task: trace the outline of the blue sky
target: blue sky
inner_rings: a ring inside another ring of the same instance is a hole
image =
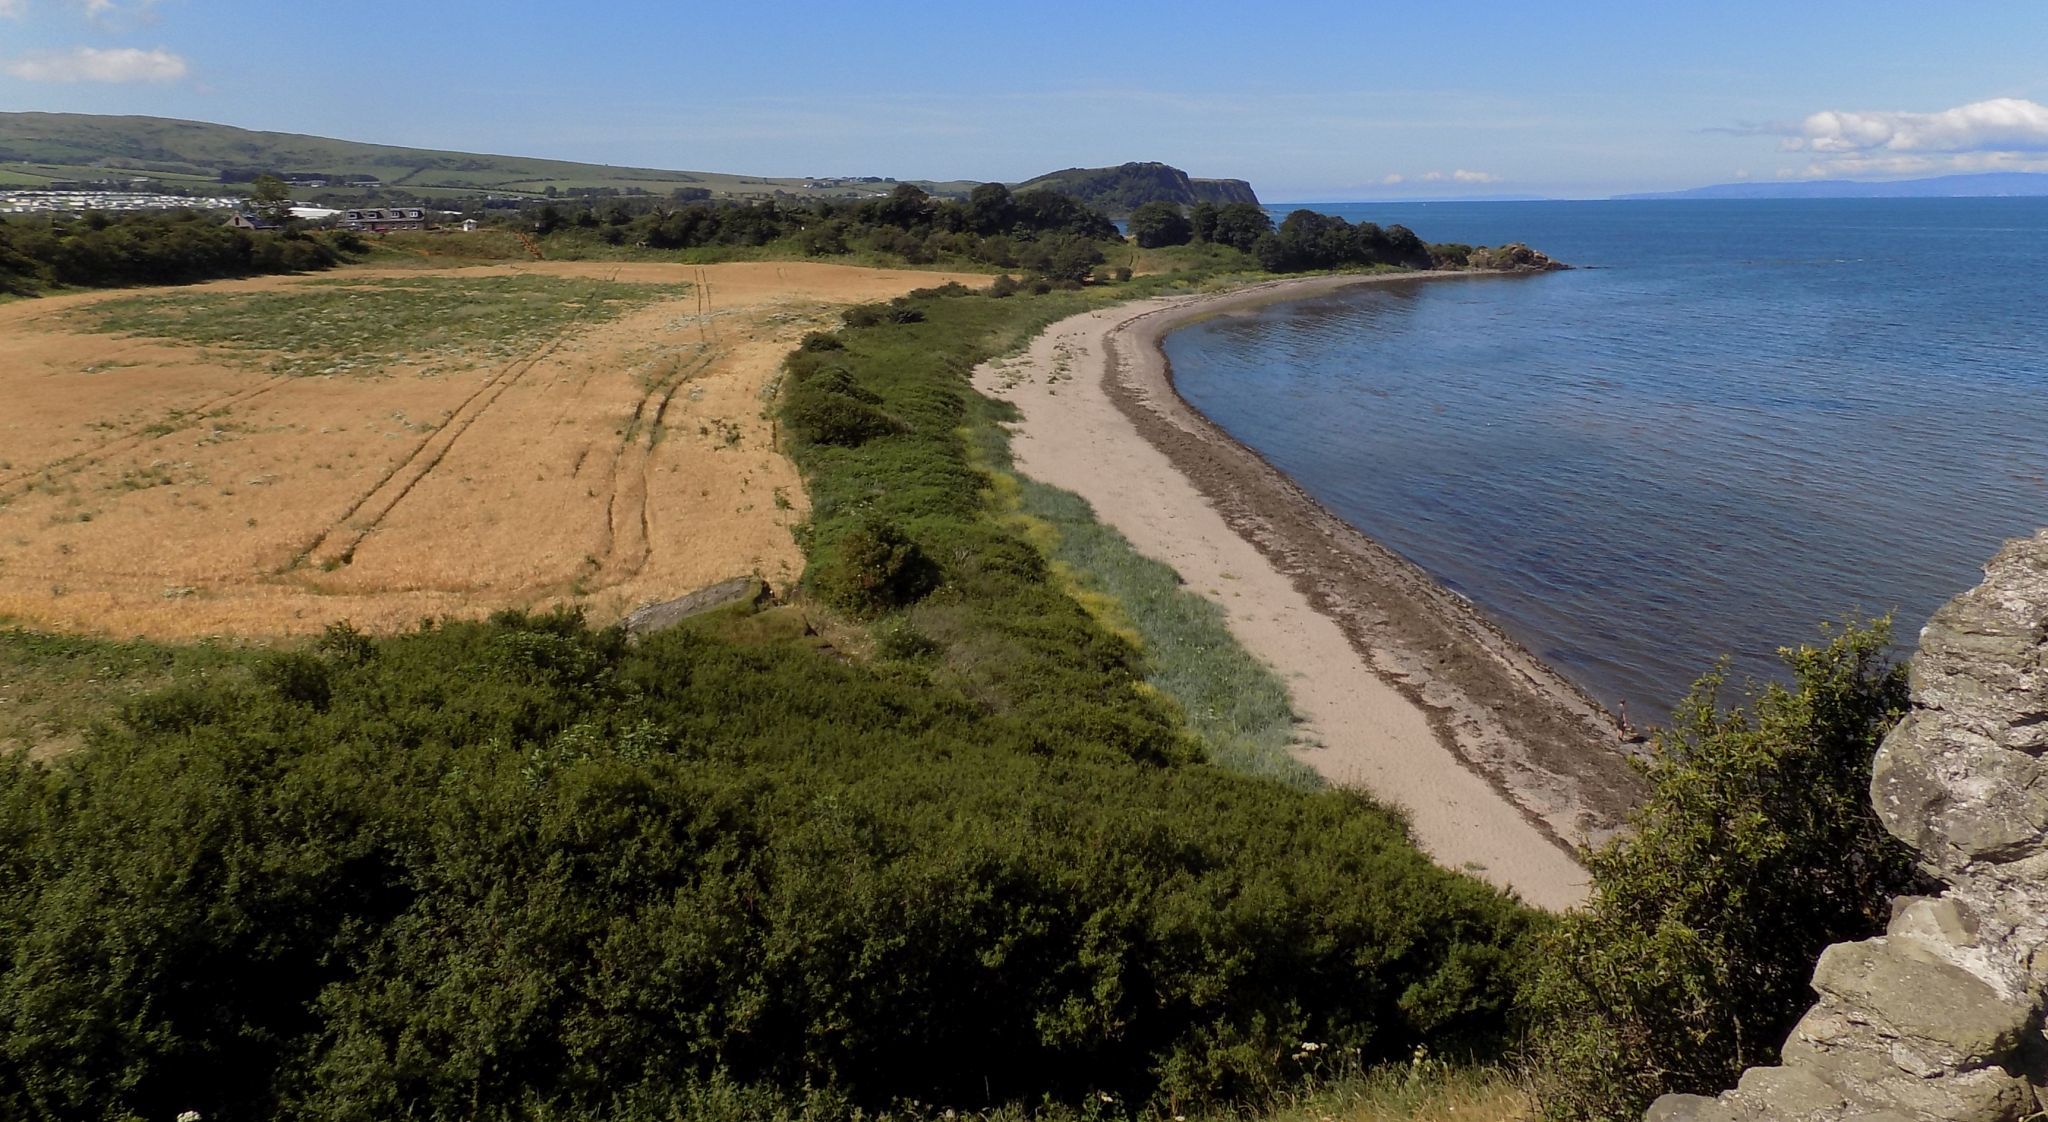
[[[1390,3],[1122,3],[675,2],[279,4],[237,0],[0,0],[0,109],[152,114],[382,142],[660,167],[783,175],[869,174],[932,179],[1020,179],[1052,168],[1158,158],[1202,175],[1248,177],[1268,200],[1523,194],[1581,197],[1753,178],[1829,175],[1875,178],[1997,168],[2048,168],[2048,3],[2036,0],[1941,3],[1719,0],[1705,4],[1425,0]]]

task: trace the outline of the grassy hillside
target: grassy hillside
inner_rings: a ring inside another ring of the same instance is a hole
[[[388,186],[426,194],[444,191],[539,195],[549,188],[635,188],[666,196],[677,188],[703,188],[722,198],[769,197],[780,191],[807,197],[852,198],[888,191],[895,181],[825,180],[831,186],[805,187],[812,180],[609,166],[568,161],[411,148],[155,117],[25,112],[0,114],[0,185],[35,186],[57,180],[93,180],[114,173],[156,176],[178,186],[218,185],[221,169],[259,167],[273,172],[374,176]],[[963,192],[970,184],[924,184],[939,193]]]

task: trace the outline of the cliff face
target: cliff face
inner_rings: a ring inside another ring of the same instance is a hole
[[[1161,201],[1188,206],[1205,201],[1221,205],[1240,201],[1257,205],[1258,199],[1247,181],[1231,179],[1194,179],[1178,168],[1158,162],[1131,162],[1116,167],[1085,169],[1077,168],[1050,173],[1018,186],[1017,190],[1047,189],[1066,195],[1112,215],[1124,215],[1144,203]]]
[[[1220,206],[1235,203],[1261,204],[1249,182],[1241,179],[1191,179],[1190,183],[1196,195],[1196,201],[1206,201]]]
[[[1650,1109],[1648,1122],[1746,1122],[1752,1120],[1907,1122],[2012,1122],[2036,1116],[2048,1086],[2048,1040],[2041,1029],[2048,1004],[2048,691],[2048,530],[2010,544],[1986,567],[1986,581],[1943,607],[1926,627],[1912,669],[1912,711],[1884,742],[1874,766],[1872,800],[1887,829],[1916,849],[1924,866],[1949,886],[1939,897],[1898,900],[1886,936],[1828,948],[1815,968],[1812,985],[1819,999],[1783,1046],[1783,1066],[1745,1072],[1738,1089],[1715,1098],[1667,1095]]]

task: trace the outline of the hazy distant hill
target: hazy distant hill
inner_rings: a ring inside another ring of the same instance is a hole
[[[1188,205],[1204,201],[1220,204],[1240,202],[1258,204],[1259,200],[1247,181],[1232,179],[1194,179],[1179,169],[1159,162],[1133,162],[1114,167],[1085,169],[1075,168],[1049,173],[1020,185],[1017,190],[1050,189],[1113,215],[1122,215],[1147,202],[1162,201]]]
[[[223,170],[258,169],[280,174],[372,176],[389,187],[424,195],[467,193],[541,194],[548,188],[636,188],[666,196],[678,188],[704,188],[721,197],[760,197],[781,191],[805,197],[850,197],[887,192],[894,180],[776,178],[612,166],[543,159],[410,148],[153,117],[23,112],[0,114],[0,186],[38,186],[57,181],[145,175],[183,186],[220,183]],[[920,184],[940,193],[963,191],[972,184]]]
[[[2048,173],[1993,172],[1880,182],[1840,180],[1751,182],[1721,184],[1673,192],[1620,195],[1617,199],[1756,199],[1987,197],[2048,195]]]

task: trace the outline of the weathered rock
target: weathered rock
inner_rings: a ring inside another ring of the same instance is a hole
[[[1828,947],[1815,969],[1811,986],[1824,998],[1857,1011],[1891,1037],[1912,1042],[1946,1066],[1978,1067],[2014,1051],[2033,1011],[2022,1002],[2006,1003],[1996,990],[1975,975],[1910,940],[1880,938]]]
[[[766,585],[755,577],[739,577],[709,586],[673,600],[641,607],[626,616],[622,625],[631,636],[638,637],[668,629],[691,617],[729,605],[744,602],[760,603],[771,596]]]
[[[1917,850],[1923,865],[1949,887],[1940,897],[1899,900],[1885,936],[1828,948],[1816,966],[1812,983],[1819,999],[1783,1045],[1783,1066],[1747,1071],[1738,1087],[1716,1098],[1665,1096],[1646,1115],[1650,1122],[1790,1122],[2013,1122],[2035,1116],[2048,1085],[2048,1039],[2042,1032],[2048,1003],[2048,653],[2048,530],[2007,545],[1987,567],[1985,582],[1942,608],[1924,630],[1911,673],[1913,709],[1886,739],[1873,768],[1872,800],[1887,829]]]
[[[1666,1095],[1657,1100],[1646,1113],[1646,1122],[1747,1122],[1752,1116],[1733,1105],[1711,1097],[1691,1095]]]

